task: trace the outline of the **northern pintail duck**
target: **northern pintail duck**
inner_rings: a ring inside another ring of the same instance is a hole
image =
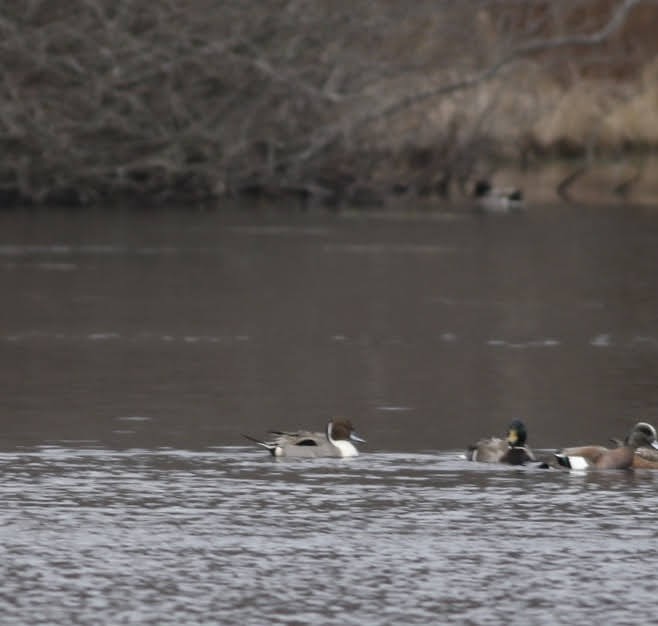
[[[656,431],[653,426],[645,422],[639,422],[633,428],[619,447],[612,449],[602,446],[592,445],[567,448],[556,454],[555,459],[558,465],[572,469],[628,469],[634,467],[643,467],[644,452],[638,455],[638,450],[655,451],[658,447]]]
[[[467,460],[491,463],[504,463],[514,465],[522,465],[536,460],[534,454],[526,444],[527,432],[525,425],[521,420],[513,420],[509,426],[506,439],[494,437],[482,439],[467,448],[466,455]]]
[[[260,441],[244,434],[246,438],[265,448],[275,457],[352,457],[358,455],[358,451],[352,442],[366,442],[355,431],[350,421],[343,419],[335,419],[328,422],[325,432],[300,431],[296,432],[270,431],[275,437],[269,441]]]
[[[494,188],[488,180],[478,180],[475,185],[474,193],[476,200],[476,206],[480,211],[490,213],[502,213],[519,211],[523,209],[523,195],[521,190],[517,188]]]

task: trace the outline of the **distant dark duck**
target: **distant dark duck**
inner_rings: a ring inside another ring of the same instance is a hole
[[[473,445],[469,446],[466,452],[466,458],[471,461],[491,463],[504,463],[512,465],[522,465],[536,460],[534,454],[526,444],[527,438],[527,432],[524,423],[520,420],[513,420],[509,426],[506,439],[494,437],[481,439]]]
[[[328,422],[325,432],[302,431],[294,432],[270,431],[275,437],[269,441],[262,441],[246,435],[243,436],[268,450],[274,457],[352,457],[358,455],[358,451],[353,442],[362,443],[366,441],[357,435],[351,422],[345,419],[335,419]]]
[[[645,422],[639,422],[632,429],[619,447],[611,449],[603,446],[592,445],[566,448],[555,454],[557,465],[572,469],[628,469],[634,467],[647,467],[646,463],[657,463],[653,467],[658,468],[658,445],[655,427]],[[655,455],[653,460],[650,458]]]
[[[488,180],[480,180],[475,183],[474,194],[476,201],[476,208],[482,212],[493,213],[500,213],[520,211],[524,208],[522,191],[517,188],[494,188]]]

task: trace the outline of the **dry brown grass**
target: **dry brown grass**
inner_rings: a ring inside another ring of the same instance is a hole
[[[641,78],[624,98],[620,99],[603,118],[603,133],[605,141],[610,145],[628,145],[658,147],[658,58],[644,66]]]
[[[645,66],[639,79],[629,82],[621,83],[607,79],[585,79],[566,88],[547,82],[544,90],[546,102],[550,103],[547,111],[534,122],[529,130],[538,144],[549,150],[553,147],[568,144],[584,152],[595,151],[608,155],[634,148],[658,147],[658,60],[653,60]]]

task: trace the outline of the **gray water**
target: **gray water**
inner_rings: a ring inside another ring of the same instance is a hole
[[[477,217],[466,214],[322,214],[270,211],[203,213],[0,214],[0,362],[2,402],[0,409],[0,623],[7,624],[436,624],[652,623],[658,539],[654,524],[657,472],[565,472],[471,464],[460,457],[466,445],[481,435],[500,434],[513,416],[525,419],[533,447],[544,449],[621,437],[638,418],[658,424],[658,216],[632,208],[562,208],[539,209],[523,216]],[[263,436],[269,428],[321,427],[331,415],[348,415],[368,442],[354,460],[275,461],[240,435]]]

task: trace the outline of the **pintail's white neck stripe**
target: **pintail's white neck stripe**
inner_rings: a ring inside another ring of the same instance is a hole
[[[350,442],[345,440],[341,440],[333,441],[332,439],[331,443],[339,450],[341,457],[349,457],[358,455],[358,451],[354,445]]]

